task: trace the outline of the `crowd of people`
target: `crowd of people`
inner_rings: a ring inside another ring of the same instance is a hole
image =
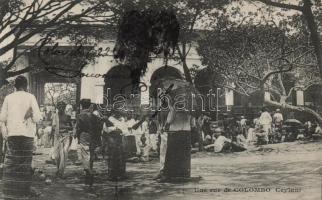
[[[163,124],[157,123],[153,117],[145,116],[138,117],[129,115],[123,112],[111,112],[106,116],[101,115],[99,111],[95,105],[91,103],[89,99],[82,99],[80,103],[80,112],[75,116],[73,109],[66,109],[67,105],[64,101],[57,102],[56,108],[48,112],[43,106],[39,107],[35,96],[27,91],[28,85],[27,79],[23,76],[18,76],[15,80],[15,85],[16,91],[6,96],[1,109],[0,120],[2,129],[0,138],[5,140],[3,147],[5,156],[3,167],[3,193],[6,199],[19,198],[31,193],[30,188],[32,180],[32,160],[35,144],[39,146],[50,148],[50,153],[46,163],[57,165],[57,177],[64,177],[64,172],[70,152],[76,152],[76,159],[72,162],[82,164],[85,172],[85,180],[93,180],[93,163],[99,146],[104,156],[105,144],[107,148],[108,171],[113,180],[120,178],[123,174],[118,171],[125,171],[125,160],[123,144],[123,137],[129,135],[134,137],[135,154],[144,161],[149,161],[151,152],[159,152],[161,165],[160,172],[156,178],[159,179],[165,177],[166,166],[167,134],[179,132],[185,133],[190,131],[190,117],[185,113],[175,113],[173,107],[167,115]],[[18,184],[14,188],[12,182]],[[160,130],[165,133],[160,136]],[[49,123],[42,123],[45,121],[52,121]],[[88,184],[92,184],[93,181],[89,181]]]
[[[212,122],[210,118],[203,116],[205,119],[202,124],[202,130],[201,128],[204,149],[208,151],[221,152],[243,151],[250,147],[272,143],[291,142],[300,139],[312,139],[314,135],[319,137],[322,133],[322,129],[317,121],[308,121],[303,124],[299,121],[293,118],[285,120],[285,118],[279,109],[277,109],[273,112],[269,112],[268,107],[263,107],[256,118],[252,119],[246,119],[243,115],[239,118],[223,119],[221,124],[217,122]]]
[[[279,108],[273,113],[269,113],[268,109],[264,107],[257,118],[250,120],[242,116],[238,119],[234,119],[219,121],[214,121],[209,117],[203,114],[197,117],[185,112],[177,112],[171,104],[166,115],[157,117],[149,115],[137,115],[116,111],[102,114],[95,104],[88,99],[81,99],[80,104],[80,112],[76,115],[76,107],[59,100],[54,109],[48,109],[42,106],[38,106],[35,96],[27,92],[27,79],[22,76],[18,76],[15,81],[16,91],[5,98],[1,111],[0,118],[2,125],[2,136],[5,140],[5,155],[3,174],[4,185],[3,190],[5,195],[9,197],[17,195],[16,191],[7,180],[14,180],[24,188],[25,193],[29,193],[31,180],[31,164],[35,145],[50,148],[49,156],[45,163],[57,165],[57,177],[63,177],[68,158],[75,164],[83,166],[89,186],[93,181],[93,163],[99,153],[107,160],[109,176],[114,180],[125,175],[125,161],[129,155],[136,157],[143,162],[149,161],[152,155],[158,155],[160,159],[160,171],[156,179],[164,179],[174,168],[173,162],[185,163],[190,157],[184,152],[189,151],[189,155],[192,147],[197,147],[201,150],[211,151],[216,153],[248,150],[248,146],[296,140],[299,135],[299,126],[290,131],[284,127],[285,122],[284,117]],[[304,125],[304,135],[309,136],[318,131],[322,132],[320,128],[309,121]],[[185,171],[190,174],[190,169],[182,167],[177,173]],[[24,176],[17,176],[14,172],[18,170],[23,172]],[[124,148],[124,142],[131,147],[132,148]],[[42,123],[42,121],[49,121],[49,123]],[[174,148],[174,152],[167,152]],[[186,140],[190,144],[185,144]]]

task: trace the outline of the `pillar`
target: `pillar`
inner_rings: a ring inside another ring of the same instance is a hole
[[[141,93],[140,99],[141,105],[149,105],[150,101],[149,102],[150,93],[149,95],[149,90],[151,86],[150,84],[146,83],[146,88],[142,88]]]
[[[296,93],[296,104],[299,106],[304,106],[304,92],[301,90],[297,90]]]
[[[232,90],[225,88],[225,103],[227,107],[227,111],[228,109],[229,111],[234,104],[234,94],[233,90]]]
[[[266,101],[270,101],[271,100],[271,96],[270,92],[266,91],[265,90],[264,97],[265,102]]]

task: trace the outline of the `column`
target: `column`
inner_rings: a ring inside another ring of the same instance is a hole
[[[266,91],[265,90],[264,97],[265,102],[266,101],[270,101],[271,100],[271,96],[270,92]]]
[[[151,85],[149,84],[151,83],[146,83],[147,88],[145,89],[147,90],[143,91],[145,90],[141,91],[141,97],[140,95],[141,101],[141,105],[148,105],[150,103],[149,100],[149,94],[150,96],[149,91]],[[142,89],[144,89],[143,87]]]
[[[233,90],[232,90],[225,88],[225,103],[227,107],[227,111],[229,111],[234,104],[234,94]]]
[[[301,90],[296,90],[296,104],[299,106],[304,106],[304,92]]]

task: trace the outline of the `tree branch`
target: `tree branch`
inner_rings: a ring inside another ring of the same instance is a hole
[[[16,71],[14,71],[10,72],[12,71],[7,72],[7,77],[6,78],[12,77],[25,73],[30,71],[31,67],[26,67],[26,68]]]
[[[295,5],[291,4],[282,3],[269,0],[256,0],[254,1],[258,1],[267,5],[268,5],[281,8],[290,9],[300,11],[302,12],[303,8],[300,6]]]
[[[292,87],[289,91],[287,95],[287,99],[288,98],[290,97],[292,93],[295,88],[296,87]]]
[[[98,4],[97,4],[89,8],[82,12],[82,13],[71,16],[61,20],[58,19],[61,17],[71,9],[78,3],[82,0],[75,0],[74,2],[64,9],[52,19],[48,22],[46,24],[42,24],[38,26],[35,30],[33,30],[29,33],[24,36],[23,37],[13,41],[7,45],[0,49],[0,55],[2,55],[10,50],[15,46],[20,44],[26,41],[36,34],[39,33],[40,33],[46,29],[46,28],[51,27],[58,26],[56,25],[62,24],[68,21],[71,21],[77,18],[81,17],[85,15],[100,5]]]
[[[278,73],[283,73],[291,71],[293,68],[293,64],[290,63],[289,68],[285,69],[278,70],[274,71],[272,71],[266,74],[262,80],[262,82],[263,82],[265,83],[270,77],[271,76]]]
[[[12,59],[8,65],[6,65],[5,70],[5,71],[9,71],[18,59],[28,51],[35,49],[38,47],[37,45],[42,42],[46,39],[47,39],[47,37],[43,39],[41,39],[35,43],[32,47],[24,49],[24,51],[19,53],[18,55],[18,46],[15,46],[13,50],[13,55]]]

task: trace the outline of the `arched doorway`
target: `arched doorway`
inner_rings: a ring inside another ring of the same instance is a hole
[[[313,85],[309,87],[305,92],[304,90],[304,98],[305,106],[307,106],[313,108],[321,107],[322,105],[322,92],[321,85],[317,84],[318,85]]]
[[[172,78],[177,79],[181,79],[183,78],[180,71],[177,69],[173,67],[169,66],[164,66],[159,68],[155,71],[154,71],[150,79],[150,82],[151,86],[149,92],[151,97],[156,98],[157,96],[158,80],[167,78],[171,79]]]
[[[152,102],[150,101],[151,106],[156,109],[157,109],[158,105],[158,100],[159,102],[158,95],[158,88],[160,88],[160,84],[162,79],[181,79],[183,78],[180,71],[177,69],[173,67],[169,66],[163,66],[154,71],[150,79],[150,83],[151,85],[149,89],[150,100],[152,100]],[[163,114],[158,115],[159,120],[164,122],[166,120],[166,116],[167,116],[166,112],[160,112]]]
[[[124,101],[126,106],[126,109],[130,109],[132,110],[140,106],[140,91],[136,84],[135,85],[132,81],[131,74],[131,69],[129,66],[125,65],[117,65],[110,69],[104,77],[104,83],[105,81],[104,88],[104,104],[106,105],[113,106],[118,102]],[[109,101],[107,104],[107,100]]]

